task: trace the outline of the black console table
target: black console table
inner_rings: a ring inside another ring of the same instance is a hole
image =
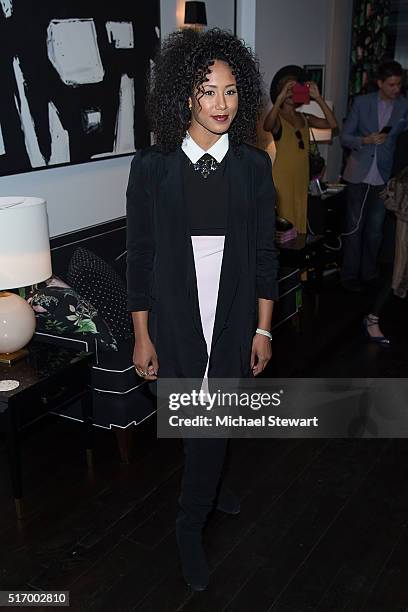
[[[309,232],[316,235],[324,235],[326,244],[333,248],[339,248],[339,242],[338,237],[343,230],[346,205],[346,188],[336,193],[324,193],[321,195],[309,195],[308,200],[307,219]],[[337,252],[333,250],[333,255]]]
[[[308,234],[298,234],[295,238],[279,245],[279,260],[281,266],[293,266],[298,268],[301,273],[307,273],[307,285],[313,288],[314,304],[315,314],[319,309],[319,292],[322,286],[323,272],[326,266],[325,249],[324,250],[325,237],[320,235],[315,236]],[[298,316],[294,321],[298,328],[300,324]]]
[[[280,256],[279,257],[281,265],[298,267],[302,272],[312,267],[318,269],[322,266],[321,257],[324,242],[324,236],[319,235],[315,236],[304,234],[298,234],[295,238],[279,245]]]
[[[20,432],[36,420],[73,401],[80,400],[82,409],[83,424],[81,424],[84,433],[88,464],[91,460],[92,446],[92,405],[89,390],[89,361],[93,358],[91,353],[81,353],[45,343],[31,342],[28,356],[11,366],[0,364],[0,383],[10,380],[19,382],[19,386],[12,390],[0,392],[0,432],[5,432],[10,467],[12,486],[18,519],[23,517],[22,500],[23,494],[22,485],[20,447]]]

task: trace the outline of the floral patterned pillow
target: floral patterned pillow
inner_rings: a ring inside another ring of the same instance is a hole
[[[108,325],[91,303],[80,297],[70,286],[61,286],[51,283],[32,291],[26,299],[36,313],[36,330],[56,335],[75,338],[87,341],[96,338],[97,344],[100,349],[108,351],[118,351],[117,342],[113,336]]]

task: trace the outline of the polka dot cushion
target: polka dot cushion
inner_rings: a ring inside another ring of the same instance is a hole
[[[76,249],[70,261],[68,273],[68,282],[77,292],[80,296],[90,301],[109,325],[113,335],[117,341],[124,340],[132,335],[131,317],[127,310],[127,293],[125,283],[119,276],[112,266],[92,252],[82,247]]]

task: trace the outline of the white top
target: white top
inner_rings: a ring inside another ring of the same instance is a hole
[[[188,131],[182,143],[182,149],[189,159],[194,164],[206,153],[215,158],[218,163],[221,163],[229,148],[229,142],[228,133],[222,134],[218,141],[206,151],[199,146],[193,139]]]

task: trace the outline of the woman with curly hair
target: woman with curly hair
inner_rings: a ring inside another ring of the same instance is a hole
[[[271,323],[273,302],[277,295],[277,260],[274,239],[274,211],[275,199],[269,155],[247,144],[255,138],[256,121],[261,99],[261,80],[257,64],[250,50],[232,34],[214,28],[202,33],[186,30],[171,34],[164,43],[155,63],[148,105],[157,145],[136,154],[132,162],[127,193],[128,236],[127,247],[128,308],[132,313],[135,335],[134,362],[137,373],[148,382],[161,378],[237,378],[262,373],[271,356]],[[231,491],[219,485],[226,451],[227,439],[213,438],[184,439],[185,465],[176,526],[176,533],[184,578],[194,591],[206,589],[209,579],[209,571],[202,543],[202,529],[213,506],[226,513],[237,514],[240,509],[239,500]]]

